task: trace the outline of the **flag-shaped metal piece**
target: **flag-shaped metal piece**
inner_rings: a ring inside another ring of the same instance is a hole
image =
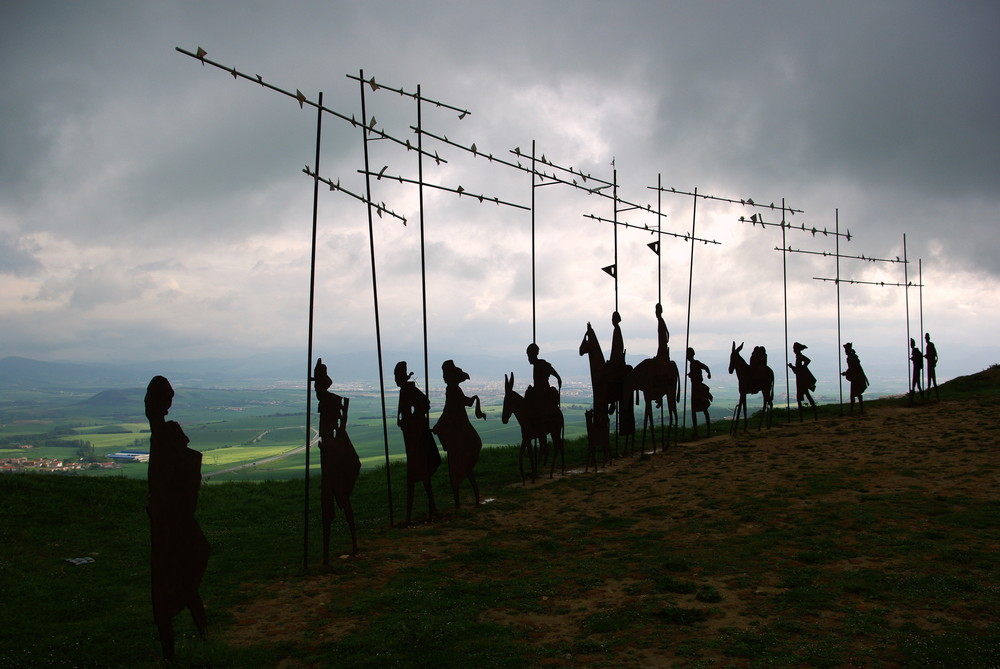
[[[617,269],[615,264],[613,264],[602,268],[602,270],[613,278],[617,278]]]
[[[658,257],[660,254],[660,245],[659,241],[655,241],[647,244],[648,249],[649,247]]]

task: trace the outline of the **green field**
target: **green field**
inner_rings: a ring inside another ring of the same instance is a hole
[[[623,459],[597,473],[576,473],[539,485],[520,485],[514,448],[486,449],[475,470],[486,503],[474,508],[467,483],[462,487],[462,509],[454,509],[444,467],[432,479],[441,517],[400,528],[406,476],[401,462],[385,470],[362,472],[352,496],[359,534],[359,555],[341,559],[349,544],[341,513],[333,523],[333,564],[319,567],[319,477],[310,480],[311,514],[304,514],[302,481],[269,481],[202,486],[197,517],[213,549],[201,591],[209,613],[209,637],[199,640],[186,612],[175,618],[179,667],[636,667],[929,668],[1000,667],[1000,591],[996,586],[1000,509],[994,491],[1000,374],[990,376],[958,379],[942,390],[942,400],[906,408],[904,399],[866,402],[866,416],[840,417],[833,406],[819,412],[827,434],[842,434],[843,457],[829,457],[823,439],[789,448],[789,437],[815,429],[808,421],[747,437],[684,442],[664,454]],[[0,596],[5,616],[0,629],[0,667],[162,667],[149,601],[149,531],[143,480],[1,475]],[[915,444],[897,435],[902,424],[919,431],[931,412],[952,420]],[[583,439],[569,443],[568,464],[579,468],[586,454]],[[760,487],[753,474],[782,471],[781,486]],[[309,518],[309,566],[303,565],[303,516]],[[657,464],[659,486],[634,476]],[[422,520],[427,504],[421,490],[414,514]],[[618,505],[623,489],[630,489],[635,506]],[[76,567],[65,560],[91,556],[94,562]]]
[[[190,441],[190,446],[203,453],[203,474],[244,465],[240,471],[209,477],[210,481],[285,479],[305,476],[305,434],[304,393],[291,390],[187,390],[179,390],[169,417],[181,423]],[[78,446],[88,441],[97,460],[126,448],[148,449],[149,431],[144,416],[141,389],[75,395],[60,393],[0,394],[0,459],[25,456],[33,458],[79,459]],[[351,398],[348,431],[365,469],[385,464],[387,445],[390,462],[403,457],[404,451],[401,434],[394,423],[395,395],[386,397],[387,425],[383,430],[381,400],[377,394],[355,393]],[[515,419],[505,426],[501,421],[502,398],[484,398],[483,409],[489,419],[473,421],[486,448],[520,443],[520,431]],[[567,403],[563,406],[566,439],[585,435],[584,405]],[[145,463],[125,463],[118,469],[81,471],[80,475],[107,477],[145,478]],[[319,451],[311,449],[310,466],[319,469]],[[310,418],[310,430],[315,434],[319,418],[314,412]],[[261,462],[291,452],[280,460]],[[33,444],[31,449],[13,448],[25,444]],[[431,412],[432,425],[440,412]]]

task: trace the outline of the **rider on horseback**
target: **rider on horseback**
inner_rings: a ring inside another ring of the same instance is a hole
[[[552,365],[543,359],[538,358],[539,350],[537,344],[533,343],[528,346],[526,351],[529,363],[533,365],[533,384],[528,386],[525,392],[525,400],[533,418],[540,421],[560,411],[560,402],[561,378]],[[559,388],[554,388],[549,385],[549,377],[555,377]]]

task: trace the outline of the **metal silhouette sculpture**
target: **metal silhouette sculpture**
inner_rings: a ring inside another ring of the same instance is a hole
[[[808,367],[811,360],[801,352],[809,347],[796,341],[793,345],[795,357],[794,363],[789,363],[788,366],[794,374],[796,379],[796,397],[800,422],[803,422],[803,399],[808,400],[812,408],[814,420],[818,420],[816,404],[811,394],[816,389],[816,379]]]
[[[627,380],[634,368],[626,362],[626,350],[620,325],[621,319],[620,315],[616,310],[612,315],[613,332],[612,337],[612,346],[607,364],[609,389],[609,399],[611,403],[610,412],[616,413],[617,423],[617,430],[615,446],[616,456],[619,455],[617,435],[625,438],[622,450],[630,453],[634,451],[635,424],[634,404],[632,400],[633,394],[632,390],[627,387]]]
[[[535,379],[535,385],[528,387],[523,397],[514,390],[514,376],[512,372],[509,376],[505,374],[505,390],[502,413],[502,424],[507,424],[512,416],[516,417],[521,430],[521,442],[519,450],[519,469],[523,485],[525,481],[524,465],[523,460],[526,452],[529,456],[531,481],[535,481],[539,464],[544,465],[548,437],[552,438],[553,448],[551,456],[550,479],[554,476],[557,457],[560,461],[561,472],[565,474],[565,454],[562,434],[564,426],[564,419],[559,403],[558,391],[546,384],[542,386],[538,385],[539,379]],[[536,401],[541,392],[542,402]],[[554,399],[549,392],[555,392]]]
[[[853,343],[849,342],[843,345],[845,353],[847,370],[842,374],[850,385],[850,409],[853,414],[855,400],[857,400],[859,407],[859,413],[863,413],[863,394],[869,385],[869,381],[861,365],[860,359],[853,347]]]
[[[643,421],[643,432],[641,449],[644,453],[647,423],[650,429],[652,437],[652,453],[656,452],[656,432],[653,413],[653,406],[660,408],[662,418],[662,401],[667,399],[669,418],[666,441],[669,442],[670,430],[678,424],[677,401],[680,394],[680,375],[676,363],[669,358],[669,332],[663,319],[661,304],[656,304],[655,311],[657,322],[658,348],[656,356],[642,361],[631,370],[625,379],[626,392],[630,395],[634,392],[642,392],[645,407]]]
[[[597,452],[601,451],[604,466],[612,460],[610,445],[610,425],[609,416],[612,411],[609,395],[609,384],[607,376],[607,362],[604,358],[602,348],[589,321],[579,348],[579,355],[588,357],[592,389],[593,403],[592,409],[585,412],[588,437],[588,460],[586,468],[592,466],[597,470]]]
[[[350,400],[331,392],[332,380],[328,374],[327,367],[319,357],[314,368],[313,381],[318,404],[321,464],[321,507],[323,535],[323,565],[328,566],[332,522],[335,517],[335,505],[339,506],[345,517],[351,537],[351,555],[357,555],[357,538],[351,496],[361,468],[361,462],[346,430]]]
[[[927,391],[929,395],[932,384],[935,391],[936,399],[940,399],[936,374],[936,368],[938,360],[938,356],[935,345],[930,339],[929,333],[924,333],[925,344],[924,359],[926,364],[927,376]]]
[[[909,397],[911,404],[914,400],[915,391],[919,390],[921,400],[924,400],[924,390],[922,386],[922,379],[924,367],[924,354],[918,346],[913,338],[910,338],[910,345],[911,349],[910,358],[912,365],[911,383],[909,391]]]
[[[190,610],[199,634],[204,639],[207,627],[205,608],[199,593],[199,587],[206,569],[210,547],[196,519],[195,514],[201,480],[201,453],[188,447],[189,440],[178,423],[165,419],[172,404],[174,392],[168,380],[157,375],[149,383],[145,397],[145,413],[150,425],[150,456],[148,468],[148,489],[147,512],[150,518],[152,607],[164,658],[172,659],[175,653],[173,618],[185,608]]]
[[[395,382],[400,389],[396,420],[402,432],[406,454],[407,474],[406,523],[411,521],[415,487],[418,482],[422,484],[428,499],[428,521],[438,514],[434,500],[431,478],[441,464],[441,457],[430,428],[429,419],[430,403],[425,393],[419,389],[411,379],[412,373],[407,373],[407,362],[401,361],[395,365],[394,372]]]
[[[748,430],[748,422],[747,395],[761,393],[763,402],[760,418],[758,424],[758,431],[766,420],[767,426],[771,428],[771,418],[773,407],[774,383],[774,372],[767,364],[766,349],[761,346],[754,347],[749,363],[745,361],[740,353],[745,344],[741,343],[738,348],[733,341],[729,366],[729,373],[737,375],[740,398],[735,410],[731,433],[735,434],[738,429],[741,409],[743,416],[744,431]]]
[[[470,379],[469,375],[454,364],[453,360],[447,360],[442,365],[443,379],[446,385],[446,397],[443,411],[433,429],[448,457],[448,465],[450,480],[456,509],[460,507],[459,487],[463,480],[468,479],[472,487],[476,506],[480,503],[479,489],[475,478],[474,469],[482,448],[482,441],[467,415],[466,407],[474,406],[476,418],[486,419],[486,415],[481,411],[480,398],[476,395],[467,398],[460,386],[462,382]]]
[[[693,426],[693,439],[699,439],[697,419],[697,413],[703,412],[708,436],[711,437],[711,422],[708,410],[714,398],[704,380],[707,373],[707,378],[711,379],[711,373],[708,366],[695,359],[695,349],[688,347],[687,352],[687,359],[689,363],[689,370],[687,374],[691,381],[691,407]]]

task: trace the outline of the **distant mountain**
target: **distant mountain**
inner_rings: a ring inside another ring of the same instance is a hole
[[[83,364],[67,362],[48,362],[19,357],[10,356],[0,360],[0,387],[12,389],[59,388],[94,388],[133,386],[140,384],[135,374],[116,366],[104,364]]]
[[[279,386],[304,387],[310,367],[304,351],[285,350],[227,359],[168,360],[122,363],[100,363],[48,362],[13,356],[0,359],[0,390],[93,391],[145,387],[154,375],[165,375],[176,388],[250,389]],[[441,383],[441,363],[448,358],[469,373],[474,384],[501,382],[505,373],[514,372],[519,384],[528,382],[531,370],[525,355],[499,356],[430,351],[428,373],[432,386]],[[871,392],[905,392],[908,365],[905,351],[893,346],[859,350],[866,371],[873,384]],[[363,383],[373,385],[378,384],[378,360],[374,351],[329,354],[318,350],[336,384]],[[957,347],[953,350],[938,346],[943,359],[937,371],[941,381],[960,375],[977,372],[1000,359],[1000,347]],[[558,371],[564,380],[590,381],[587,361],[574,350],[543,351],[543,355]],[[383,373],[388,389],[392,389],[393,368],[398,361],[407,360],[409,370],[420,380],[424,375],[422,351],[396,351],[383,351]],[[838,376],[837,359],[813,346],[813,372],[823,383],[825,392],[833,392]],[[699,350],[699,358],[717,374],[716,384],[725,384],[729,351]],[[783,358],[780,352],[772,353],[771,365],[784,386]],[[629,355],[628,362],[637,364],[643,356]],[[680,348],[675,348],[674,358],[681,367]]]
[[[136,405],[142,403],[142,391],[135,389],[126,390],[122,389],[117,389],[113,390],[104,390],[78,403],[78,406],[101,409],[112,407],[116,408],[129,403]]]

